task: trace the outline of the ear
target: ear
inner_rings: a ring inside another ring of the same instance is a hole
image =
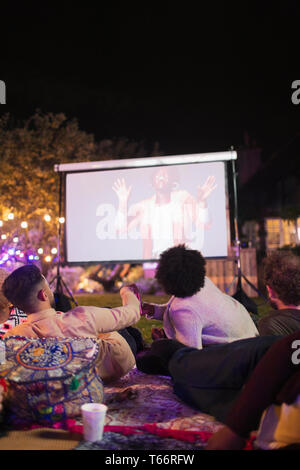
[[[268,285],[266,285],[266,290],[267,288],[268,294],[270,299],[278,299],[278,296],[276,292],[273,288]]]
[[[43,290],[45,289],[41,289],[38,293],[37,297],[40,301],[44,301],[48,300],[48,297],[45,291]]]

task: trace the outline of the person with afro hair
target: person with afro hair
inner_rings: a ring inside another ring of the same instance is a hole
[[[156,329],[152,331],[153,340],[163,337],[176,340],[185,345],[200,349],[205,346],[212,344],[230,343],[236,340],[258,336],[258,332],[254,323],[245,307],[234,298],[222,292],[205,274],[205,259],[199,251],[188,248],[183,244],[168,249],[161,253],[156,273],[156,279],[167,294],[172,296],[166,304],[161,305],[146,303],[142,303],[142,314],[149,318],[163,321],[163,333]]]

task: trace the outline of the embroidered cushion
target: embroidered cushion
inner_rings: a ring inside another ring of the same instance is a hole
[[[55,338],[33,339],[13,336],[5,339],[6,349],[6,362],[0,365],[0,374],[6,381],[8,388],[6,403],[7,415],[7,423],[21,426],[32,424],[50,425],[68,418],[75,418],[81,415],[80,405],[89,402],[102,402],[104,397],[104,390],[102,381],[97,374],[95,364],[100,349],[95,339],[89,338]]]

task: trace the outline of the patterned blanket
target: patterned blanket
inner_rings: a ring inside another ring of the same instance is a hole
[[[185,404],[173,393],[173,389],[170,377],[162,376],[148,375],[141,372],[135,368],[124,377],[120,379],[116,382],[105,388],[105,403],[108,407],[108,412],[106,418],[106,425],[122,426],[141,426],[147,423],[155,423],[157,427],[171,430],[215,432],[221,425],[211,416],[200,412]]]
[[[149,375],[143,373],[135,368],[127,375],[105,388],[105,402],[108,406],[103,439],[96,443],[81,442],[75,450],[118,449],[201,449],[210,435],[222,426],[213,417],[198,411],[185,404],[174,394],[170,377]]]

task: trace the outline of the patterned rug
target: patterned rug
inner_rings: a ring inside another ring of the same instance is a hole
[[[105,387],[105,403],[108,407],[108,411],[105,424],[111,426],[142,426],[148,423],[155,423],[156,427],[171,430],[213,432],[220,428],[221,424],[215,420],[212,416],[202,413],[192,408],[179,399],[173,392],[172,382],[170,377],[144,374],[135,368],[125,376],[109,386]]]
[[[143,373],[134,368],[131,372],[116,382],[105,388],[105,403],[108,407],[105,425],[103,439],[95,443],[81,441],[75,450],[118,450],[170,449],[201,450],[210,435],[222,426],[213,417],[198,411],[186,405],[174,394],[170,377],[149,375]]]
[[[222,426],[213,417],[198,411],[184,404],[174,393],[170,377],[150,375],[145,374],[134,368],[127,375],[115,382],[105,387],[105,398],[104,402],[108,407],[102,440],[92,443],[83,440],[83,428],[81,419],[75,420],[71,419],[57,423],[51,427],[62,432],[58,434],[47,434],[47,429],[37,425],[33,425],[18,432],[11,430],[2,440],[2,449],[9,448],[7,441],[18,440],[18,448],[30,449],[34,443],[34,449],[47,448],[62,449],[60,440],[67,442],[69,449],[80,450],[202,450],[210,435]],[[11,448],[17,448],[13,443]]]

